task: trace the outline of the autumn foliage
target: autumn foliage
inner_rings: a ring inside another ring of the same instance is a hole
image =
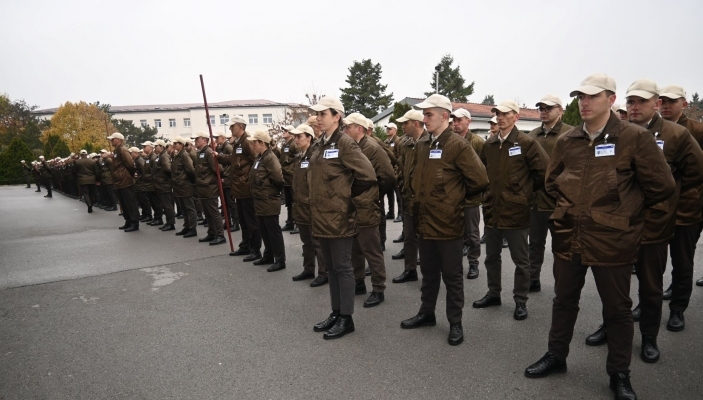
[[[108,148],[108,143],[107,136],[116,130],[110,120],[110,118],[99,106],[81,101],[78,103],[67,102],[60,106],[51,119],[51,127],[43,131],[41,139],[45,143],[51,135],[56,135],[64,140],[72,152],[78,152],[84,147],[86,143],[92,144],[95,148]]]

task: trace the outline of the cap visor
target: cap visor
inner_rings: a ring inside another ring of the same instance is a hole
[[[559,105],[555,102],[549,101],[542,101],[537,103],[536,102],[536,107],[539,107],[540,104],[543,104],[547,106],[555,106]]]
[[[409,118],[401,117],[397,119],[396,118],[396,122],[404,123],[405,122],[410,120]]]
[[[505,113],[512,111],[514,111],[513,109],[505,106],[497,106],[491,109],[492,113],[493,112],[499,111]]]
[[[599,87],[587,85],[588,86],[582,86],[575,90],[570,93],[570,97],[574,97],[581,93],[589,95],[595,95],[600,93],[601,92],[605,91],[605,89]]]
[[[639,97],[645,99],[649,99],[653,97],[655,95],[652,93],[647,91],[637,90],[633,90],[625,94],[626,99],[627,98],[633,96]]]
[[[311,110],[318,112],[323,111],[330,108],[330,107],[323,105],[318,103],[310,107]]]
[[[672,93],[662,93],[658,96],[661,97],[665,97],[671,99],[675,99],[681,98],[685,97],[678,94]]]

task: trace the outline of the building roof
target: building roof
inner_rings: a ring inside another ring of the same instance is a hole
[[[143,105],[111,106],[109,111],[122,113],[135,112],[170,111],[204,108],[203,103],[183,103],[179,104],[165,104]],[[255,99],[253,100],[232,100],[220,102],[208,103],[209,108],[253,107],[272,106],[290,106],[286,103],[281,103],[263,99]],[[49,108],[47,109],[35,110],[32,114],[54,114],[59,108]]]
[[[495,106],[473,103],[462,103],[452,102],[452,108],[455,110],[462,107],[471,113],[472,117],[476,117],[490,119],[494,115],[491,110]],[[540,119],[538,109],[521,108],[520,115],[520,119],[525,120],[532,120],[539,121]],[[390,115],[395,110],[393,105],[372,118],[372,122],[376,122]],[[407,97],[398,103],[412,105],[413,106],[423,101],[424,99]]]

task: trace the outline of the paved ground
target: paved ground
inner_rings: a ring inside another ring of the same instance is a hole
[[[273,274],[229,256],[227,246],[212,247],[143,225],[139,232],[126,234],[116,229],[124,221],[114,212],[97,211],[87,215],[84,204],[57,194],[50,200],[23,187],[1,187],[0,192],[0,380],[0,399],[325,399],[334,397],[348,399],[470,399],[576,399],[611,398],[605,367],[606,348],[589,348],[582,340],[600,324],[600,303],[591,278],[584,290],[567,374],[532,381],[522,376],[524,368],[545,353],[554,281],[547,271],[543,280],[543,291],[531,296],[527,321],[512,320],[512,265],[505,251],[503,306],[486,310],[471,309],[470,304],[486,292],[485,270],[477,280],[465,282],[466,303],[464,317],[465,343],[455,348],[445,343],[448,329],[442,300],[437,308],[438,326],[411,331],[400,330],[399,321],[415,314],[419,307],[419,282],[388,286],[385,303],[374,309],[360,307],[366,296],[357,296],[355,319],[357,331],[338,341],[324,341],[311,327],[329,313],[328,287],[310,288],[306,283],[292,282],[290,277],[300,271],[301,259],[299,237],[285,233],[289,269]],[[694,288],[685,331],[675,334],[664,329],[669,309],[665,310],[659,342],[663,358],[655,365],[646,365],[638,358],[640,339],[636,332],[631,381],[641,398],[700,399],[703,349],[703,288]],[[400,233],[400,224],[388,224],[389,243],[386,258],[389,279],[402,271],[402,262],[389,259],[401,246],[389,242]]]

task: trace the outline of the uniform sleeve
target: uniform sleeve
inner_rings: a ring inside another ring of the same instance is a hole
[[[465,198],[468,199],[484,192],[489,184],[486,170],[481,160],[472,147],[467,143],[458,155],[455,162],[457,168],[463,176],[464,180],[464,186],[466,191]]]
[[[564,170],[564,165],[561,159],[561,155],[562,153],[561,148],[564,142],[564,139],[558,139],[555,145],[545,172],[545,189],[548,194],[554,198],[557,198],[559,193],[558,188],[555,182],[558,177]]]
[[[681,191],[682,193],[700,185],[703,181],[703,151],[698,144],[693,136],[686,130],[681,142],[677,147],[679,150],[676,155],[676,161],[680,170],[682,175],[681,180]]]
[[[269,173],[269,177],[275,188],[279,191],[283,189],[284,185],[284,181],[282,173],[282,168],[280,163],[276,157],[267,157],[267,165],[266,167]]]
[[[533,190],[541,189],[544,186],[547,164],[549,157],[540,144],[533,140],[532,141],[528,150],[526,159],[530,172],[531,177],[533,181]]]
[[[341,160],[344,166],[352,171],[354,176],[351,189],[351,196],[355,197],[363,193],[377,185],[376,175],[373,167],[371,163],[365,155],[361,151],[358,145],[350,139],[342,149],[343,153]]]
[[[131,155],[128,150],[123,147],[121,147],[120,152],[120,157],[124,166],[128,171],[130,175],[134,175],[136,169],[135,169],[133,160],[131,159]]]
[[[162,169],[166,175],[170,178],[171,176],[171,159],[170,155],[166,154],[165,155],[165,156],[161,158]]]
[[[219,171],[219,165],[215,159],[214,153],[210,152],[205,152],[206,156],[206,160],[210,169],[214,172],[212,173],[218,173],[215,171]]]
[[[393,190],[396,182],[394,170],[390,160],[386,153],[379,148],[377,148],[373,155],[373,160],[369,160],[371,161],[377,176],[377,180],[379,185],[380,194],[386,194]]]
[[[189,154],[185,154],[182,158],[182,165],[184,169],[184,170],[191,181],[193,181],[195,177],[195,171],[193,161]]]
[[[644,195],[645,206],[650,206],[668,199],[675,192],[675,182],[669,166],[662,151],[658,147],[654,138],[648,131],[638,134],[636,148],[634,153],[635,177],[639,184]]]

